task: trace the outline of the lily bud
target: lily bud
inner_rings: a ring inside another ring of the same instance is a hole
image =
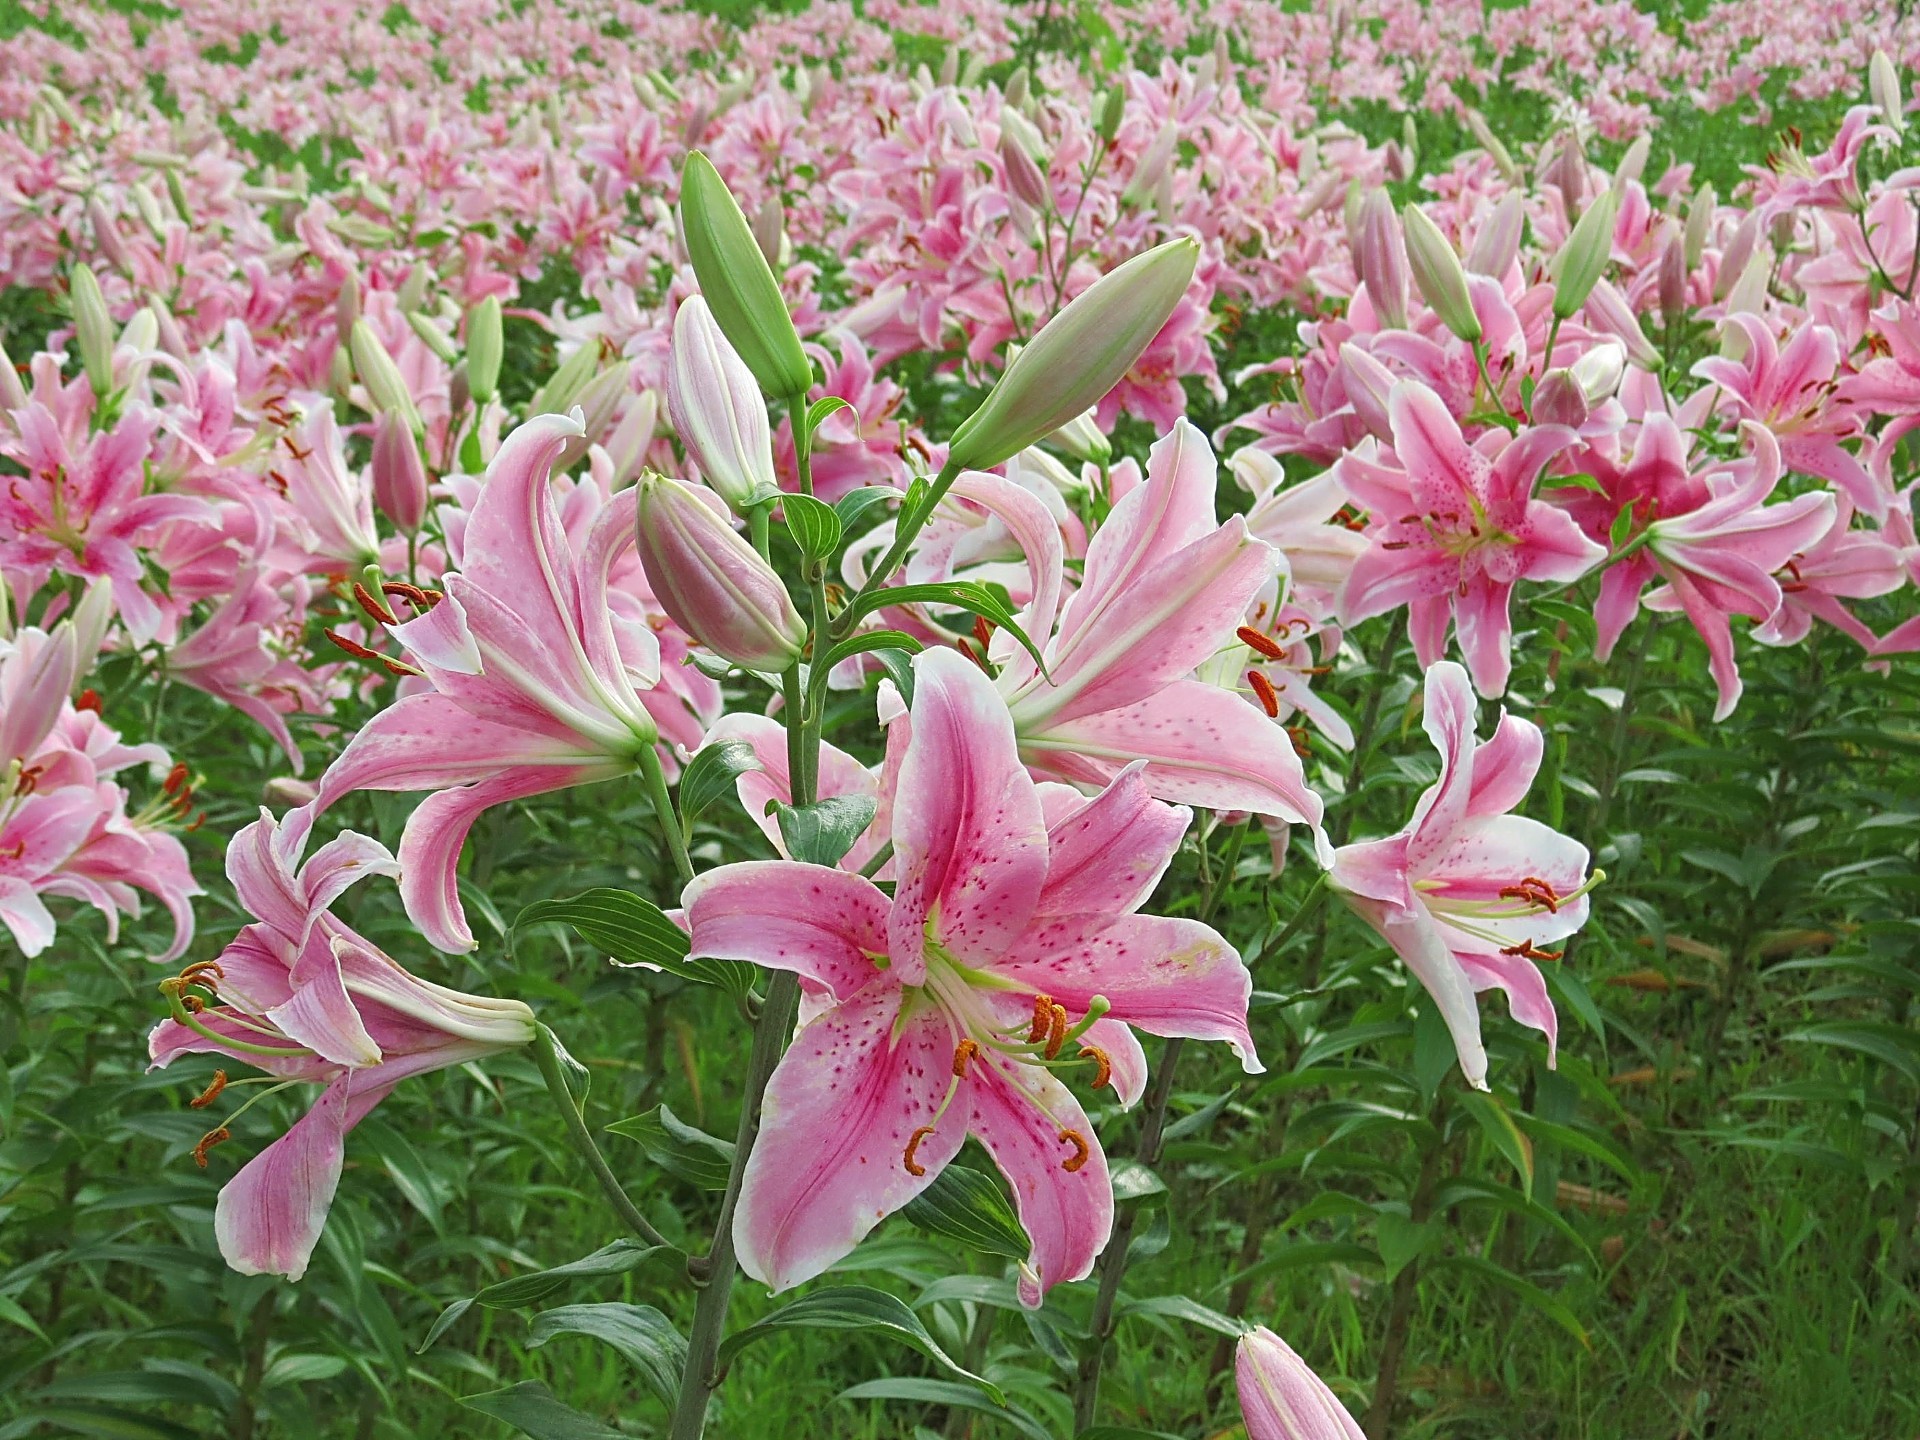
[[[157,342],[164,351],[184,363],[190,363],[192,352],[187,341],[176,320],[162,301],[157,297],[149,298],[148,309],[155,317]]]
[[[1880,109],[1887,124],[1898,134],[1903,134],[1906,127],[1904,102],[1899,74],[1894,64],[1884,50],[1876,49],[1871,56],[1868,69],[1869,93],[1872,100]]]
[[[150,309],[144,307],[134,313],[118,337],[117,348],[129,348],[137,355],[144,355],[153,351],[158,343],[159,329],[157,318]]]
[[[28,403],[28,397],[13,363],[4,346],[0,343],[0,412],[10,412],[25,408]],[[4,595],[0,595],[0,612],[4,611]]]
[[[1682,234],[1670,233],[1661,255],[1658,282],[1658,294],[1663,322],[1673,325],[1687,310],[1687,287],[1689,272],[1685,262],[1685,248]]]
[[[1417,128],[1411,114],[1403,114],[1401,144],[1409,177],[1418,171],[1420,155],[1421,153]]]
[[[1477,343],[1484,333],[1467,288],[1466,274],[1450,241],[1416,204],[1409,203],[1402,216],[1408,259],[1413,278],[1424,299],[1451,332],[1467,343]]]
[[[1587,423],[1590,407],[1578,381],[1570,369],[1558,368],[1547,372],[1533,393],[1531,419],[1535,425],[1562,425],[1576,429]]]
[[[1358,216],[1358,239],[1354,255],[1355,265],[1376,311],[1389,328],[1403,328],[1407,325],[1409,286],[1408,259],[1400,224],[1388,195],[1381,189],[1366,196]]]
[[[1617,203],[1623,200],[1627,186],[1640,179],[1650,154],[1651,136],[1643,133],[1632,142],[1614,173],[1611,187],[1612,195]]]
[[[334,309],[337,333],[342,337],[348,337],[361,316],[361,300],[359,283],[355,274],[348,272],[336,294]]]
[[[632,401],[613,434],[604,444],[613,468],[612,484],[618,486],[635,477],[643,465],[647,451],[652,443],[657,420],[658,400],[653,390],[644,390]]]
[[[1616,216],[1616,203],[1611,192],[1605,192],[1580,217],[1556,259],[1557,276],[1552,313],[1561,320],[1570,318],[1581,309],[1609,262]]]
[[[1031,81],[1030,73],[1027,67],[1023,65],[1015,70],[1008,79],[1003,95],[1003,103],[1006,107],[1017,108],[1024,107],[1029,96]]]
[[[466,324],[466,361],[469,390],[475,402],[483,405],[493,397],[496,391],[503,355],[502,313],[498,296],[489,294],[468,312]]]
[[[1586,315],[1592,327],[1619,340],[1625,345],[1629,358],[1644,368],[1656,369],[1660,362],[1660,353],[1647,339],[1631,306],[1620,291],[1604,280],[1599,280],[1595,285],[1587,302]]]
[[[1099,109],[1096,116],[1096,131],[1103,142],[1113,143],[1124,118],[1126,97],[1124,87],[1117,84],[1107,90],[1101,98]]]
[[[1749,211],[1736,229],[1722,252],[1715,285],[1715,299],[1724,301],[1733,286],[1744,273],[1759,243],[1760,211]]]
[[[113,389],[113,363],[114,327],[105,300],[93,271],[88,265],[73,266],[69,276],[70,298],[76,345],[83,368],[96,397],[104,399]]]
[[[416,261],[396,295],[397,304],[403,312],[412,312],[418,310],[424,302],[432,273],[425,261]]]
[[[411,329],[443,363],[452,366],[459,361],[459,352],[448,335],[431,316],[419,310],[404,311],[405,318]]]
[[[119,235],[116,223],[97,197],[90,197],[87,203],[87,211],[96,247],[113,266],[124,274],[131,275],[131,261]]]
[[[1045,211],[1051,203],[1051,195],[1046,177],[1033,157],[1017,139],[1012,127],[1002,127],[999,150],[1009,190],[1016,198],[1036,210]]]
[[[688,485],[647,471],[637,484],[638,550],[649,585],[664,610],[702,645],[726,659],[751,671],[782,673],[799,660],[807,630],[776,572],[718,511]]]
[[[684,242],[697,279],[718,324],[767,395],[781,399],[805,395],[813,383],[812,371],[776,280],[737,202],[708,159],[698,151],[690,153],[683,168],[679,213]]]
[[[1523,193],[1510,190],[1482,223],[1465,261],[1466,269],[1472,273],[1498,279],[1506,274],[1517,256],[1525,223],[1525,206]]]
[[[1469,107],[1466,113],[1466,124],[1474,139],[1493,161],[1496,167],[1509,184],[1517,183],[1521,177],[1521,172],[1507,147],[1491,129],[1483,115]]]
[[[1342,378],[1348,399],[1356,415],[1371,434],[1383,441],[1391,443],[1393,433],[1389,415],[1388,399],[1398,378],[1372,354],[1350,343],[1343,343],[1339,350]]]
[[[683,302],[675,316],[667,369],[667,407],[674,429],[700,469],[702,477],[738,513],[776,492],[769,419],[763,398],[753,375],[721,331],[703,297],[696,295]]]
[[[1109,438],[1098,428],[1093,410],[1088,410],[1054,431],[1047,442],[1075,459],[1104,466],[1112,456]]]
[[[417,532],[425,516],[428,500],[428,481],[417,443],[404,417],[396,411],[388,410],[381,414],[373,443],[371,467],[373,498],[382,513],[402,532],[410,535]]]
[[[1362,1430],[1331,1390],[1277,1334],[1260,1326],[1242,1337],[1237,1347],[1235,1375],[1248,1440],[1366,1440]]]
[[[1576,136],[1569,131],[1564,137],[1555,157],[1548,165],[1545,178],[1561,190],[1565,208],[1570,215],[1577,212],[1585,195],[1587,164],[1583,150]]]
[[[404,380],[390,355],[369,323],[362,318],[352,326],[350,345],[354,370],[366,390],[374,409],[398,411],[416,437],[424,432],[424,424]]]
[[[1159,332],[1185,294],[1199,257],[1199,243],[1189,237],[1166,242],[1110,271],[1053,317],[1009,365],[979,408],[952,433],[947,466],[956,469],[989,469],[1043,438],[1099,402],[1131,368]]]
[[[1627,349],[1623,342],[1609,339],[1600,342],[1576,359],[1570,368],[1573,377],[1580,387],[1588,406],[1597,406],[1617,393],[1624,378],[1627,361]]]
[[[1163,176],[1169,173],[1169,169],[1178,139],[1178,125],[1170,120],[1163,125],[1142,156],[1125,193],[1125,198],[1135,204],[1143,202],[1158,186]]]
[[[1684,236],[1683,262],[1689,273],[1698,266],[1703,256],[1717,206],[1717,193],[1711,184],[1703,187],[1694,197],[1687,214]]]
[[[570,410],[583,389],[595,374],[600,352],[598,344],[590,340],[576,347],[573,353],[558,365],[545,383],[529,401],[526,412],[529,417],[544,413],[563,414]]]

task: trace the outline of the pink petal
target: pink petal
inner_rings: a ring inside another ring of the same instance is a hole
[[[292,994],[288,1000],[266,1012],[266,1017],[296,1043],[307,1046],[323,1059],[339,1065],[361,1068],[379,1064],[382,1052],[367,1031],[355,1003],[347,993],[329,929],[323,924],[309,934],[291,970]]]
[[[1020,1218],[1034,1245],[1026,1266],[1037,1278],[1034,1289],[1040,1294],[1054,1285],[1084,1278],[1111,1235],[1114,1199],[1106,1160],[1086,1114],[1072,1094],[1049,1073],[987,1052],[970,1065],[964,1091],[973,1103],[971,1128],[1009,1181]],[[1073,1172],[1063,1168],[1079,1154],[1079,1146],[1063,1136],[1076,1137],[1085,1145],[1086,1159]],[[1023,1303],[1039,1297],[1022,1293]]]
[[[1512,810],[1523,800],[1540,766],[1544,750],[1544,736],[1537,725],[1503,710],[1492,737],[1478,746],[1474,756],[1471,795],[1467,811],[1470,816],[1493,816]]]
[[[990,679],[956,651],[937,648],[917,655],[911,738],[901,767],[897,793],[915,801],[895,808],[893,820],[897,885],[890,923],[890,951],[902,983],[917,984],[924,976],[924,949],[930,923],[941,944],[964,963],[985,963],[999,956],[1028,921],[1045,880],[1048,844],[1037,790],[1018,759],[1011,717]]]
[[[349,1106],[349,1077],[342,1077],[330,1084],[309,1112],[244,1166],[218,1194],[214,1219],[217,1244],[230,1267],[243,1274],[277,1274],[296,1281],[302,1277],[321,1234],[342,1170]]]
[[[694,956],[740,960],[795,973],[828,988],[838,1000],[849,1001],[877,976],[875,957],[887,955],[889,900],[871,881],[846,871],[791,861],[757,861],[726,865],[696,876],[683,895]]]
[[[1510,1014],[1515,1021],[1543,1033],[1548,1040],[1550,1069],[1557,1061],[1557,1017],[1542,974],[1533,962],[1522,957],[1501,954],[1460,951],[1455,956],[1477,992],[1498,987],[1507,995]]]
[[[1249,1074],[1262,1070],[1246,1020],[1253,981],[1238,953],[1212,928],[1192,919],[1141,915],[1078,915],[1037,921],[992,972],[996,977],[1061,1003],[1074,1018],[1087,1012],[1095,995],[1107,998],[1114,1019],[1158,1035],[1227,1041]]]
[[[1324,807],[1307,785],[1300,759],[1284,728],[1236,694],[1196,680],[1180,680],[1138,704],[1045,727],[1022,736],[1022,750],[1032,765],[1073,780],[1102,785],[1138,757],[1148,761],[1144,776],[1148,791],[1160,799],[1192,806],[1279,816],[1291,823],[1319,826]]]
[[[1050,857],[1045,886],[1035,911],[1037,916],[1128,913],[1146,901],[1167,868],[1191,822],[1191,810],[1154,801],[1138,763],[1124,770],[1099,796],[1078,803],[1049,824]]]
[[[1451,662],[1438,662],[1426,671],[1423,726],[1440,757],[1439,780],[1419,797],[1411,823],[1407,854],[1409,868],[1420,875],[1445,845],[1468,814],[1477,744],[1475,734],[1477,703],[1465,671]]]
[[[778,1292],[817,1276],[851,1251],[878,1223],[924,1190],[958,1151],[967,1135],[974,1084],[962,1083],[943,1116],[937,1114],[951,1087],[956,1037],[943,1011],[931,1006],[902,1017],[900,988],[891,976],[881,976],[852,999],[815,1019],[800,1032],[775,1071],[766,1093],[760,1135],[745,1168],[733,1232],[740,1266]],[[917,1130],[934,1126],[913,1149],[918,1176],[906,1169],[906,1152]]]
[[[1512,585],[1493,582],[1484,576],[1464,586],[1454,601],[1454,617],[1460,648],[1476,690],[1489,697],[1504,695],[1511,668],[1510,656],[1512,631],[1509,610]]]

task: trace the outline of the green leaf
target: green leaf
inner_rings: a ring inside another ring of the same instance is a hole
[[[913,1311],[896,1296],[870,1287],[846,1286],[815,1291],[769,1314],[759,1322],[728,1337],[718,1351],[718,1365],[723,1370],[742,1349],[756,1341],[790,1329],[850,1329],[879,1331],[906,1343],[952,1373],[979,1386],[994,1401],[1004,1403],[1004,1397],[996,1386],[958,1364],[939,1346]]]
[[[29,1331],[45,1342],[48,1338],[34,1319],[17,1301],[8,1296],[0,1295],[0,1319]]]
[[[843,533],[852,532],[855,522],[876,505],[903,499],[902,492],[894,488],[877,486],[857,488],[842,497],[833,507],[841,522]]]
[[[587,1335],[605,1342],[633,1364],[645,1384],[670,1409],[676,1404],[689,1344],[662,1312],[650,1306],[612,1302],[565,1306],[534,1315],[528,1345],[537,1348],[559,1334]]]
[[[70,1433],[103,1438],[103,1440],[198,1440],[199,1433],[163,1420],[151,1419],[117,1409],[74,1406],[36,1407],[31,1418],[40,1425],[51,1425]]]
[[[560,1401],[542,1384],[536,1381],[526,1381],[504,1389],[461,1398],[460,1403],[468,1408],[502,1421],[535,1440],[624,1440],[620,1433]]]
[[[1811,1025],[1788,1033],[1784,1039],[1850,1049],[1872,1057],[1894,1068],[1910,1080],[1920,1081],[1920,1031],[1901,1025],[1864,1021],[1850,1022],[1842,1021]]]
[[[511,1278],[486,1287],[472,1297],[473,1302],[491,1308],[510,1308],[533,1304],[576,1280],[624,1273],[630,1271],[657,1252],[659,1247],[648,1246],[632,1240],[619,1239],[588,1255],[560,1266]]]
[[[607,1125],[608,1131],[637,1141],[653,1165],[700,1190],[721,1191],[727,1187],[735,1151],[735,1145],[682,1122],[664,1103],[644,1113]]]
[[[858,633],[838,643],[828,650],[822,662],[829,669],[858,654],[882,651],[890,651],[910,656],[925,648],[921,641],[905,632],[889,629]]]
[[[1150,1168],[1138,1160],[1124,1159],[1111,1162],[1110,1171],[1111,1188],[1116,1201],[1140,1199],[1167,1191],[1166,1183]]]
[[[380,1160],[389,1178],[407,1201],[427,1220],[437,1234],[443,1234],[443,1182],[429,1169],[423,1156],[404,1135],[382,1121],[366,1121],[355,1129],[355,1143],[373,1152]]]
[[[1024,1411],[1014,1409],[996,1400],[978,1386],[965,1383],[912,1378],[872,1380],[849,1388],[836,1397],[840,1400],[899,1400],[976,1410],[997,1417],[1031,1440],[1052,1440],[1051,1432]]]
[[[66,1401],[80,1400],[132,1405],[175,1404],[218,1406],[222,1397],[196,1377],[143,1370],[124,1370],[61,1376],[38,1392],[39,1398]]]
[[[262,1379],[263,1388],[335,1378],[348,1368],[348,1361],[339,1356],[320,1354],[288,1354],[277,1357],[266,1371]]]
[[[1123,1302],[1119,1314],[1148,1314],[1185,1321],[1237,1339],[1251,1328],[1249,1324],[1220,1313],[1186,1296],[1172,1295],[1149,1297]]]
[[[823,421],[842,409],[853,411],[854,407],[844,397],[829,395],[813,402],[807,408],[805,418],[809,435],[815,432]],[[855,417],[857,423],[857,411]]]
[[[842,535],[842,525],[838,514],[833,507],[811,496],[793,494],[782,497],[782,511],[788,530],[807,565],[824,564],[838,546]]]
[[[1632,505],[1623,505],[1610,524],[1609,537],[1609,549],[1617,552],[1623,548],[1631,536],[1634,522]]]
[[[1586,1348],[1591,1348],[1586,1330],[1567,1306],[1532,1283],[1479,1256],[1462,1254],[1442,1257],[1432,1263],[1432,1270],[1453,1269],[1466,1271],[1512,1293],[1523,1302],[1551,1319]]]
[[[1468,1089],[1460,1094],[1460,1102],[1503,1156],[1512,1164],[1520,1179],[1521,1192],[1530,1198],[1533,1192],[1535,1171],[1531,1145],[1526,1136],[1519,1131],[1512,1116],[1493,1095]]]
[[[973,1249],[1022,1261],[1031,1253],[1031,1241],[998,1183],[985,1173],[957,1164],[949,1164],[921,1194],[904,1206],[902,1213],[909,1222],[930,1233],[956,1239]]]
[[[1414,1077],[1425,1105],[1430,1108],[1440,1085],[1455,1063],[1457,1052],[1450,1032],[1437,1004],[1428,999],[1422,1005],[1415,1019],[1413,1065]]]
[[[1403,1269],[1427,1251],[1441,1235],[1442,1227],[1432,1222],[1417,1222],[1395,1211],[1385,1211],[1379,1215],[1376,1227],[1376,1244],[1389,1281]]]
[[[538,901],[522,909],[514,924],[515,933],[528,924],[565,923],[590,945],[607,952],[617,965],[655,969],[694,983],[715,985],[738,997],[748,992],[756,971],[742,962],[688,958],[690,940],[653,902],[628,891],[600,886],[572,897]]]
[[[1458,1177],[1439,1186],[1433,1198],[1433,1207],[1436,1213],[1458,1205],[1487,1203],[1525,1217],[1554,1231],[1591,1258],[1591,1250],[1584,1237],[1558,1213],[1532,1200],[1511,1187],[1476,1177]]]
[[[982,616],[998,627],[1009,631],[1045,673],[1046,663],[1040,651],[1017,623],[1013,612],[1005,600],[984,585],[971,581],[957,581],[903,586],[871,591],[848,610],[857,618],[885,606],[919,604],[959,609]]]
[[[900,651],[893,649],[884,649],[876,652],[876,658],[899,692],[903,704],[910,709],[913,702],[915,683],[914,671],[910,658]]]
[[[837,865],[872,822],[878,806],[874,797],[865,795],[833,795],[798,807],[775,801],[769,802],[788,852],[796,860],[829,867]]]
[[[1587,1156],[1611,1168],[1631,1185],[1638,1185],[1642,1176],[1637,1167],[1606,1138],[1589,1131],[1547,1121],[1523,1112],[1511,1114],[1514,1123],[1536,1141],[1554,1144]]]
[[[719,740],[703,746],[687,763],[681,773],[678,784],[678,798],[683,827],[689,834],[698,817],[723,797],[733,793],[738,776],[762,769],[750,743],[743,740]],[[678,958],[684,958],[686,948],[683,942]]]

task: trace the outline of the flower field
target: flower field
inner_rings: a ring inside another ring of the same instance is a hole
[[[0,1437],[1042,1440],[1912,1439],[1920,1405],[1920,15],[1859,0],[1287,0],[714,0],[0,2]]]

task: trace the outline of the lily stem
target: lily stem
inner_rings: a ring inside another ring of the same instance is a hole
[[[672,856],[678,878],[683,886],[691,882],[694,877],[686,835],[676,814],[656,746],[649,744],[642,751],[640,762],[641,771],[662,833]]]
[[[567,1128],[570,1139],[596,1178],[610,1206],[626,1225],[650,1244],[671,1249],[676,1247],[638,1210],[608,1165],[587,1127],[561,1070],[553,1032],[546,1025],[538,1025],[533,1047],[536,1063]]]

